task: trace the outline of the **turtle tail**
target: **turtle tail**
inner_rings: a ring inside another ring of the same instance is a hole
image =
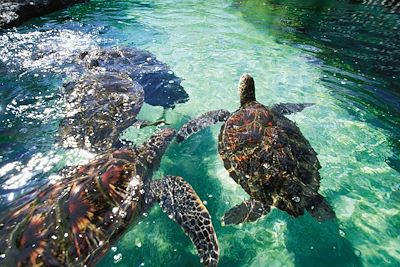
[[[311,198],[307,207],[306,208],[309,213],[315,218],[319,221],[321,222],[329,220],[334,219],[336,218],[335,213],[331,207],[323,196],[319,194],[317,194]]]

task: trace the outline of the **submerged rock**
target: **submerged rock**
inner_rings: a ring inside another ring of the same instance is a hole
[[[183,103],[188,101],[188,95],[181,84],[181,78],[177,77],[168,65],[156,59],[155,55],[147,51],[135,48],[127,47],[116,47],[92,51],[82,53],[79,57],[79,63],[90,69],[101,68],[111,72],[121,73],[125,73],[132,79],[138,82],[143,88],[145,93],[145,97],[144,101],[149,104],[155,106],[161,106],[167,108],[172,108],[178,103]]]
[[[21,24],[25,21],[35,17],[41,16],[67,7],[74,4],[86,2],[89,0],[17,0],[2,0],[0,3],[0,28],[9,28],[17,26]]]

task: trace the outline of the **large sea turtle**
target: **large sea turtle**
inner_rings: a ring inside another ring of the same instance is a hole
[[[140,127],[151,125],[156,125],[165,122],[162,120],[152,123],[146,121],[135,119],[144,102],[144,91],[141,85],[125,74],[120,74],[113,72],[95,71],[91,71],[76,81],[72,82],[65,86],[63,91],[66,113],[65,118],[61,121],[59,129],[59,139],[63,147],[70,148],[78,147],[97,152],[104,151],[121,146],[118,138],[121,132],[130,126],[134,125]]]
[[[0,229],[0,266],[93,266],[121,236],[129,226],[139,219],[140,215],[151,207],[155,202],[159,202],[162,209],[173,220],[178,223],[193,242],[205,266],[217,266],[219,254],[217,238],[208,211],[191,186],[180,177],[174,176],[167,176],[160,180],[151,180],[153,171],[158,167],[163,153],[176,134],[175,130],[167,128],[154,135],[139,148],[122,148],[102,154],[88,164],[76,167],[68,167],[60,171],[60,179],[38,192],[32,192],[32,200],[1,216]]]
[[[250,195],[250,199],[234,207],[225,214],[223,220],[225,224],[237,224],[249,221],[254,221],[267,214],[273,205],[295,217],[303,214],[305,209],[313,216],[321,221],[335,216],[333,211],[322,195],[318,193],[320,178],[319,172],[320,166],[316,153],[294,122],[288,120],[284,115],[300,111],[313,104],[278,104],[269,108],[256,101],[254,80],[250,75],[246,74],[241,77],[239,82],[240,108],[231,114],[228,110],[221,110],[211,111],[185,124],[178,133],[178,140],[182,141],[194,133],[219,121],[226,121],[220,130],[218,146],[219,153],[230,176]]]
[[[175,75],[168,65],[158,60],[153,54],[148,51],[135,48],[134,47],[121,47],[103,48],[84,52],[80,54],[78,62],[82,65],[89,69],[103,69],[111,72],[124,73],[140,84],[144,89],[144,101],[148,104],[155,106],[161,106],[165,108],[172,108],[178,103],[183,103],[188,101],[188,95],[181,84],[181,79]]]

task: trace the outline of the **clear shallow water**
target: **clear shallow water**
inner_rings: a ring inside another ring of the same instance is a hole
[[[281,102],[315,102],[315,106],[292,116],[319,155],[322,180],[320,189],[334,208],[338,221],[320,224],[308,215],[295,219],[276,209],[265,218],[255,223],[233,227],[221,227],[219,220],[229,208],[247,198],[246,194],[227,174],[217,153],[216,146],[219,124],[181,144],[173,144],[164,157],[157,177],[168,174],[181,175],[192,184],[211,212],[221,247],[220,266],[398,266],[400,261],[399,212],[400,193],[399,138],[399,49],[398,39],[399,15],[382,5],[341,3],[335,6],[329,1],[317,5],[314,1],[220,1],[209,3],[163,1],[163,3],[128,1],[96,1],[31,21],[16,31],[3,32],[0,36],[0,152],[1,205],[6,208],[9,201],[46,182],[49,176],[64,165],[79,164],[92,157],[90,153],[61,150],[56,143],[57,126],[64,113],[59,88],[63,81],[71,79],[78,73],[68,62],[72,54],[95,46],[128,45],[147,49],[169,65],[184,80],[182,84],[190,96],[190,100],[167,112],[167,121],[177,128],[188,119],[205,111],[222,107],[233,111],[240,105],[236,90],[238,77],[246,71],[255,77],[258,99],[265,104]],[[166,217],[158,207],[154,207],[144,219],[124,236],[98,265],[103,266],[173,266],[178,262],[183,266],[198,266],[198,259],[190,241],[175,224]],[[141,119],[157,119],[162,113],[162,108],[145,105],[140,114]],[[137,142],[145,139],[153,129],[138,131],[129,128],[123,136]],[[377,19],[365,19],[366,15]]]

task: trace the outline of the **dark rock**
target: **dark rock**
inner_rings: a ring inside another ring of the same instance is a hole
[[[86,2],[89,0],[1,0],[0,5],[0,28],[9,28],[18,26],[27,20],[53,12],[67,7],[74,4]]]

